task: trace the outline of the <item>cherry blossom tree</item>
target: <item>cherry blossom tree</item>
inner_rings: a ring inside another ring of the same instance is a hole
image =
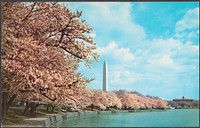
[[[92,106],[93,106],[99,109],[105,110],[107,105],[108,106],[109,106],[108,99],[107,99],[104,91],[98,90],[93,90],[92,102]]]
[[[97,90],[91,90],[86,88],[86,85],[94,79],[85,78],[81,73],[77,72],[80,62],[84,63],[86,67],[90,67],[93,61],[98,61],[98,55],[94,51],[96,48],[96,44],[90,34],[92,33],[92,29],[85,21],[81,19],[82,12],[80,11],[72,12],[67,6],[63,6],[55,2],[31,2],[27,3],[19,2],[4,2],[1,4],[2,12],[2,69],[3,91],[2,114],[5,115],[10,105],[16,98],[20,100],[27,101],[27,104],[25,108],[25,113],[30,107],[30,112],[33,112],[39,104],[52,104],[57,106],[60,108],[83,109],[90,106],[93,106],[103,110],[110,107],[115,107],[119,108],[123,107],[127,107],[131,109],[162,108],[166,107],[167,103],[161,99],[155,99],[129,92],[122,91],[121,93],[105,92]]]
[[[144,96],[135,94],[130,92],[124,91],[119,91],[115,93],[117,94],[119,99],[121,100],[122,106],[125,109],[146,109],[153,108],[157,108],[161,109],[159,108],[165,109],[167,106],[167,102],[159,98],[155,98],[145,97]]]
[[[122,105],[121,101],[120,100],[114,92],[105,92],[105,94],[109,104],[105,107],[112,107],[116,108],[121,109]]]
[[[92,37],[89,34],[93,31],[86,22],[80,18],[83,12],[73,12],[67,7],[62,6],[58,3],[42,2],[27,3],[13,2],[2,2],[2,65],[3,93],[3,116],[7,111],[10,104],[16,97],[19,99],[36,103],[51,103],[59,105],[68,104],[78,104],[78,100],[74,96],[77,90],[84,88],[91,80],[83,77],[77,70],[80,62],[84,61],[86,66],[90,66],[94,60],[98,61],[98,56],[94,51],[96,47]]]
[[[122,104],[122,106],[126,109],[139,109],[140,107],[138,101],[137,103],[137,99],[134,94],[128,93],[129,92],[125,92],[119,95],[119,99],[121,100]]]

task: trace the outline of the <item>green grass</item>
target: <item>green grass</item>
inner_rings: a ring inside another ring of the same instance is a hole
[[[34,115],[25,115],[23,114],[24,110],[24,107],[11,107],[10,109],[9,107],[8,114],[3,120],[3,124],[6,125],[10,125],[19,124],[25,119],[36,117],[40,117],[45,115],[46,114],[50,114],[57,113],[58,111],[57,107],[56,109],[55,107],[54,112],[46,111],[46,107],[38,107]]]

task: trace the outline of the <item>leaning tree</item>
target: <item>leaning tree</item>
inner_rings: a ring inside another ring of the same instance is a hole
[[[2,108],[3,115],[5,115],[10,105],[15,98],[22,100],[31,102],[32,103],[29,107],[33,110],[37,107],[38,103],[50,104],[56,104],[60,106],[68,104],[78,105],[78,101],[75,97],[77,90],[83,90],[86,84],[90,82],[93,79],[85,79],[80,72],[76,72],[80,62],[84,62],[85,66],[90,66],[94,60],[98,61],[98,55],[93,51],[96,49],[96,45],[91,36],[92,29],[85,21],[81,19],[82,12],[72,12],[68,7],[60,5],[59,3],[41,2],[28,3],[16,2],[4,2],[1,4],[2,12],[2,66],[3,94],[3,110]]]

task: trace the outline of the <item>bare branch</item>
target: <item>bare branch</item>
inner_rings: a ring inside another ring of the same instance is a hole
[[[31,9],[27,15],[26,14],[25,19],[24,17],[21,21],[23,22],[24,21],[29,17],[33,10],[37,2],[33,2],[35,3],[33,4]]]

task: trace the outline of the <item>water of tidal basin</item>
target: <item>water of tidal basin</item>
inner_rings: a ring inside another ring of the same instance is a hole
[[[63,121],[53,125],[55,128],[55,126],[60,127],[81,127],[79,126],[88,127],[126,127],[133,126],[131,127],[143,126],[143,127],[147,126],[151,127],[168,126],[177,126],[181,127],[186,126],[199,126],[199,109],[176,109],[174,110],[161,111],[147,112],[140,112],[134,113],[130,112],[124,113],[101,114],[94,115],[88,116],[84,116],[63,120]]]

